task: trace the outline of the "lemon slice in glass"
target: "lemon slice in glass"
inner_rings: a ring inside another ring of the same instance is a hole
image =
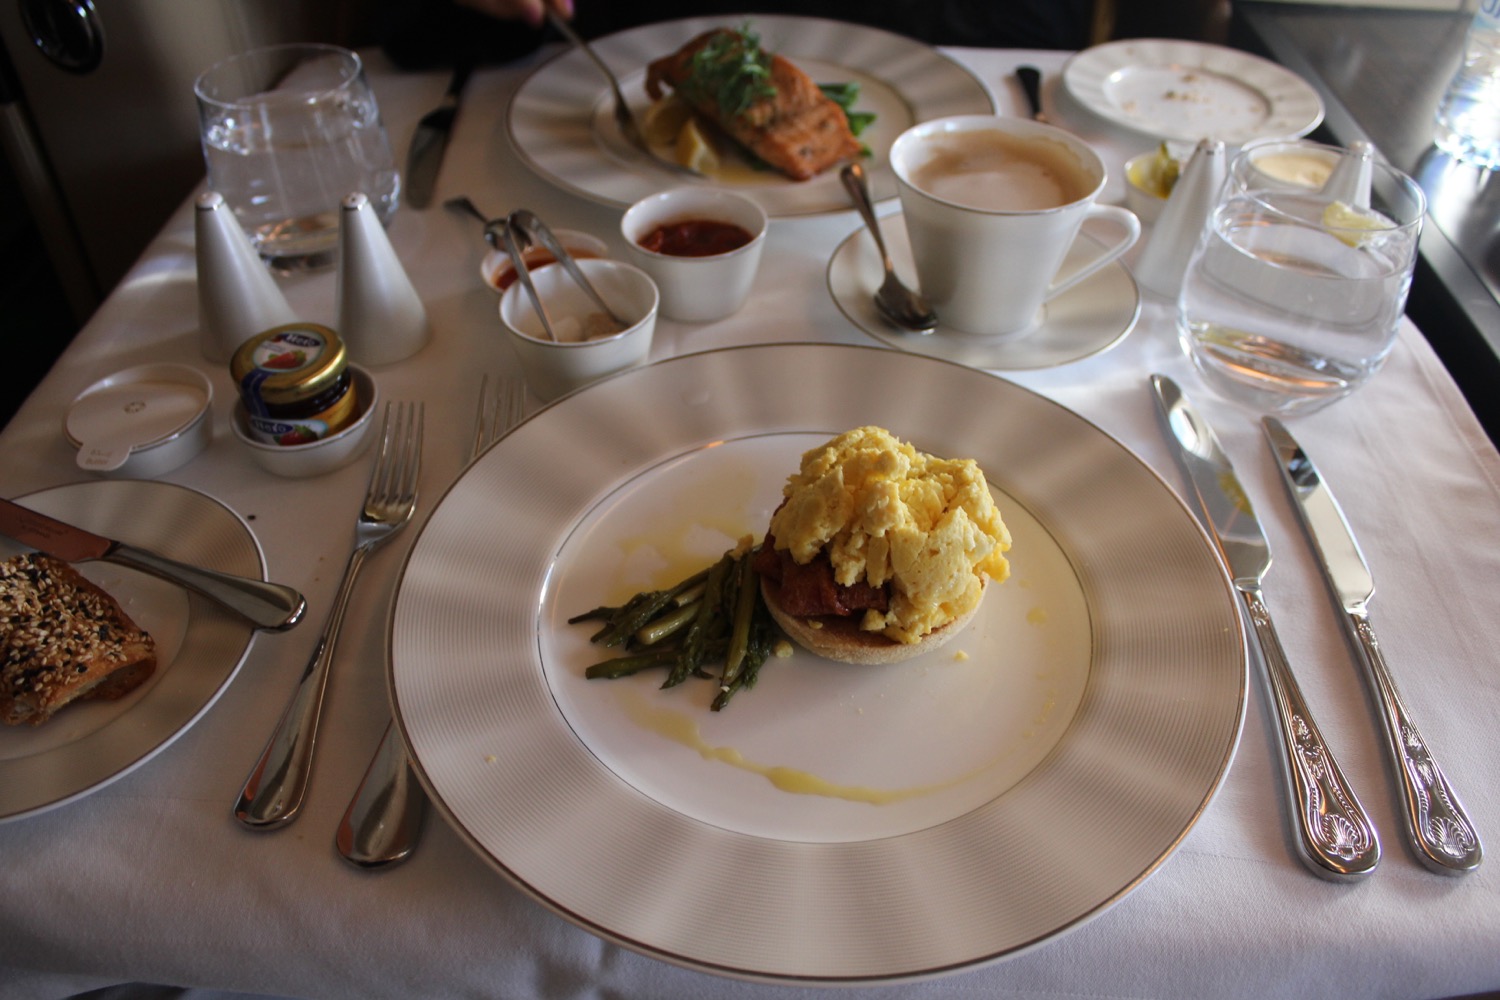
[[[1327,205],[1322,215],[1321,221],[1324,228],[1341,241],[1352,247],[1358,247],[1368,242],[1373,232],[1392,228],[1393,224],[1387,217],[1370,209],[1353,206],[1341,201],[1334,201]]]

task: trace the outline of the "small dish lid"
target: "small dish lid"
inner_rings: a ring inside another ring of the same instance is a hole
[[[166,445],[178,439],[208,414],[213,395],[212,384],[201,371],[186,365],[164,363],[139,366],[104,377],[83,391],[70,406],[63,425],[68,440],[79,449],[78,465],[87,471],[106,472],[118,469],[136,452]],[[182,456],[183,463],[202,446],[186,445],[192,452]]]

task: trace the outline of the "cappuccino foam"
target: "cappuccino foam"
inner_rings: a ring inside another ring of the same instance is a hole
[[[966,131],[934,134],[925,141],[925,160],[909,172],[912,185],[942,200],[972,208],[991,211],[1040,211],[1060,207],[1085,198],[1096,185],[1071,149],[1062,143],[1046,137],[1024,137],[998,131]]]

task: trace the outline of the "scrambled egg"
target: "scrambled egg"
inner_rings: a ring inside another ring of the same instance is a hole
[[[971,610],[982,597],[983,576],[1000,583],[1010,574],[1004,554],[1012,542],[981,471],[974,460],[948,460],[921,453],[883,429],[871,426],[851,430],[804,454],[799,472],[790,477],[783,491],[787,500],[770,521],[777,549],[786,549],[798,564],[805,564],[826,549],[838,583],[849,586],[865,578],[874,587],[890,582],[891,600],[888,612],[868,611],[860,627],[909,644]]]

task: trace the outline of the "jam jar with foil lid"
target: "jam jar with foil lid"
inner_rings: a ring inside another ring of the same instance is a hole
[[[341,431],[357,417],[356,393],[344,344],[333,330],[317,324],[299,322],[271,328],[247,340],[237,349],[231,361],[231,373],[238,386],[252,437],[266,443],[286,446],[310,443]]]

